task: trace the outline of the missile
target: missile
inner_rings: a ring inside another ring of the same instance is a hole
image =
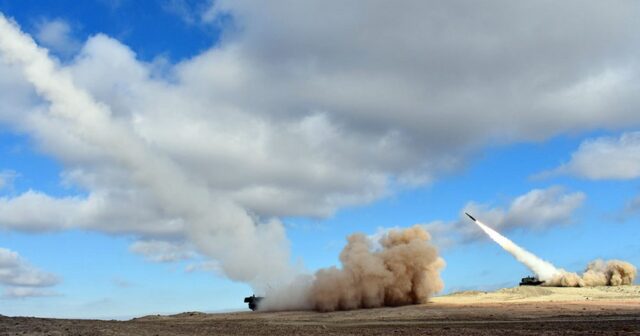
[[[475,222],[477,221],[474,217],[469,214],[470,213],[465,212],[465,213],[469,218]]]

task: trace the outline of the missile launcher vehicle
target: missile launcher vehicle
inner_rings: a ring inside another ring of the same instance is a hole
[[[249,297],[245,297],[244,300],[245,303],[248,303],[248,307],[253,311],[257,310],[258,308],[259,302],[265,298],[261,297],[257,297],[255,294]]]
[[[546,281],[542,281],[537,278],[537,277],[532,276],[529,276],[522,278],[520,283],[518,284],[521,286],[537,286],[541,285]]]

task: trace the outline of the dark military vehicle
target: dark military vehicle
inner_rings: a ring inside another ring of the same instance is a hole
[[[245,303],[248,303],[248,307],[253,311],[257,310],[258,308],[259,302],[265,298],[261,297],[257,297],[255,294],[249,297],[245,297],[244,300]]]
[[[542,281],[537,278],[537,277],[532,276],[528,276],[521,279],[520,286],[538,286],[544,283],[546,281]]]

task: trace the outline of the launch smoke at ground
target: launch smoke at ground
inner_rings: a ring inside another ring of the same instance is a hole
[[[544,286],[571,287],[609,286],[632,285],[637,274],[637,270],[635,266],[625,261],[615,260],[604,261],[599,259],[591,262],[582,275],[556,268],[554,265],[540,258],[520,247],[504,236],[469,215],[468,215],[488,236],[504,249],[511,254],[536,274],[539,279],[545,281]]]
[[[426,303],[430,296],[442,290],[444,285],[439,273],[446,263],[439,257],[437,249],[430,244],[430,235],[422,227],[416,226],[408,229],[390,231],[379,240],[382,250],[373,250],[371,242],[364,234],[354,234],[348,237],[348,243],[340,254],[342,268],[332,267],[318,270],[313,278],[301,278],[295,283],[286,288],[269,291],[262,307],[263,310],[297,309],[303,308],[324,311],[343,310]]]
[[[591,262],[581,276],[576,273],[560,270],[560,273],[545,283],[548,286],[571,287],[611,286],[632,285],[637,274],[637,270],[635,266],[627,262],[618,260],[612,260],[606,261],[600,260],[596,260]]]

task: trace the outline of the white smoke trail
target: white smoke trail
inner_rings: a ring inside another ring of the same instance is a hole
[[[524,264],[536,274],[540,280],[548,281],[557,276],[562,272],[549,262],[541,259],[530,252],[518,246],[510,240],[494,230],[477,220],[475,222],[487,235],[504,249],[515,257],[516,259]]]

